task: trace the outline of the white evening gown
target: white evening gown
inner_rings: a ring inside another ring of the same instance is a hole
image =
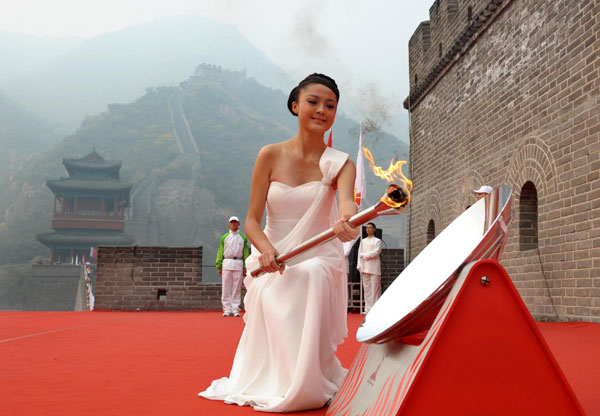
[[[337,392],[347,372],[335,355],[338,346],[347,335],[347,286],[346,265],[341,242],[337,239],[302,254],[301,258],[288,264],[283,274],[270,273],[254,279],[248,274],[244,281],[247,291],[245,299],[245,327],[238,346],[229,378],[225,377],[214,381],[200,396],[233,404],[254,406],[255,410],[273,412],[287,412],[321,408]],[[328,147],[321,157],[319,164],[324,179],[293,187],[277,182],[271,182],[267,197],[267,218],[265,232],[280,254],[328,228],[337,220],[335,192],[331,185],[349,155]],[[247,261],[247,270],[254,270],[258,265],[256,248]]]

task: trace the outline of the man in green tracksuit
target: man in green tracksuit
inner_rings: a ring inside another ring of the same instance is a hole
[[[242,278],[246,275],[245,262],[250,253],[249,244],[246,236],[239,231],[240,223],[238,217],[232,216],[229,220],[229,231],[220,238],[216,261],[216,267],[218,272],[222,278],[222,294],[223,316],[240,316],[241,290]]]

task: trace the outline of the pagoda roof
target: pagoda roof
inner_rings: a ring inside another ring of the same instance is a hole
[[[90,191],[121,192],[119,191],[128,192],[132,189],[132,185],[117,179],[104,177],[70,177],[56,180],[47,180],[47,186],[55,193],[62,191],[78,191],[85,190]]]
[[[82,158],[63,158],[63,164],[71,176],[75,176],[77,172],[84,171],[103,171],[116,172],[117,174],[121,166],[121,161],[113,161],[104,159],[104,158],[94,150],[90,153]]]
[[[54,231],[52,232],[40,233],[35,237],[38,241],[47,246],[51,246],[63,244],[86,245],[94,246],[105,245],[130,246],[135,242],[135,238],[129,234],[117,232],[104,232],[82,231]]]

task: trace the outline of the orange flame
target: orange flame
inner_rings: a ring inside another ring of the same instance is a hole
[[[389,182],[400,181],[400,185],[406,192],[408,196],[407,200],[399,203],[393,201],[390,197],[386,196],[381,198],[381,201],[392,208],[397,208],[408,205],[410,203],[412,188],[413,190],[413,182],[404,175],[401,167],[407,163],[407,161],[399,161],[395,162],[393,158],[387,170],[384,170],[380,167],[375,165],[371,151],[367,148],[363,146],[363,152],[369,163],[370,168],[375,175]]]

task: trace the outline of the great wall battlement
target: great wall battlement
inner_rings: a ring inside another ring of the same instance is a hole
[[[409,41],[409,64],[410,94],[404,102],[404,107],[408,109],[414,107],[426,92],[452,62],[461,54],[465,52],[468,48],[502,10],[510,4],[513,0],[436,0],[429,10],[430,20],[420,24]]]
[[[196,83],[207,82],[216,82],[230,89],[238,88],[247,78],[247,73],[246,69],[238,71],[224,69],[220,66],[216,65],[203,63],[198,66],[195,71],[195,75],[190,77],[190,83],[192,86]]]

